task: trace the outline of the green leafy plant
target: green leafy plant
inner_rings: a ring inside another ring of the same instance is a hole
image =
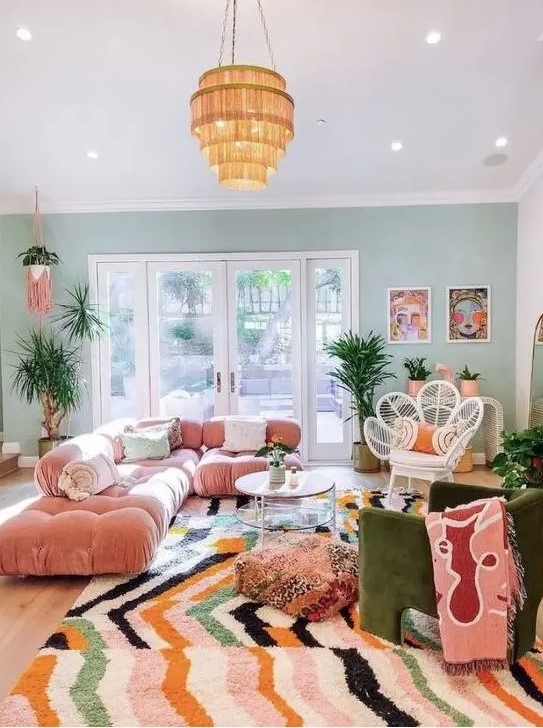
[[[99,317],[96,307],[89,302],[89,285],[76,285],[72,291],[67,291],[69,303],[58,305],[59,312],[52,318],[50,328],[30,331],[26,337],[19,336],[17,342],[16,360],[11,388],[28,404],[39,403],[43,414],[42,425],[50,439],[59,440],[61,424],[82,404],[85,381],[81,373],[85,343],[92,341],[104,331],[105,326]]]
[[[191,319],[175,324],[171,327],[171,333],[172,337],[180,341],[189,341],[193,339],[195,335],[195,328],[194,323]]]
[[[508,488],[520,488],[524,486],[543,488],[543,426],[537,426],[526,430],[502,433],[503,450],[494,459],[492,465],[493,471],[503,477],[503,487]]]
[[[61,260],[57,254],[46,249],[45,245],[33,245],[26,250],[20,253],[16,258],[22,258],[22,265],[26,267],[33,265],[41,265],[52,266],[60,264]]]
[[[270,465],[274,467],[279,467],[284,464],[284,459],[286,455],[297,451],[297,449],[291,446],[284,444],[280,436],[274,436],[271,441],[263,446],[255,453],[255,457],[269,457]]]
[[[427,359],[423,357],[404,358],[403,366],[407,369],[408,373],[409,379],[415,381],[426,381],[432,372],[427,368],[426,363]]]
[[[467,365],[465,365],[463,370],[457,373],[458,379],[466,381],[473,381],[481,379],[481,374],[477,372],[470,372]]]
[[[343,334],[325,348],[329,356],[338,360],[338,365],[328,374],[338,381],[339,387],[350,393],[351,397],[352,417],[358,418],[361,440],[363,443],[363,427],[366,418],[374,415],[374,408],[375,390],[387,380],[397,376],[388,370],[393,357],[386,352],[386,345],[383,337],[371,331],[366,338],[350,331]]]

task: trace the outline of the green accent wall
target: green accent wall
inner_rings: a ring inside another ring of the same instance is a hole
[[[517,207],[514,203],[471,205],[289,210],[163,212],[45,215],[44,222],[47,245],[59,254],[64,264],[53,272],[55,296],[58,301],[64,288],[87,278],[87,255],[101,253],[190,253],[319,250],[358,250],[360,255],[360,330],[386,332],[386,288],[390,286],[432,286],[433,300],[432,344],[391,346],[399,379],[389,389],[406,387],[406,375],[400,364],[405,356],[427,356],[432,366],[441,361],[459,369],[465,364],[483,374],[482,391],[502,401],[508,427],[514,424]],[[15,256],[31,242],[32,224],[31,216],[5,216],[0,219],[0,338],[2,354],[3,428],[6,441],[20,441],[24,454],[35,454],[39,426],[39,409],[22,404],[11,392],[10,362],[17,335],[26,332],[32,320],[25,307],[25,273]],[[461,284],[492,284],[492,342],[487,344],[447,344],[445,340],[445,286]],[[91,428],[90,405],[72,419],[72,435]]]

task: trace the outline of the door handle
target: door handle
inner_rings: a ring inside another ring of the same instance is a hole
[[[222,385],[221,372],[217,372],[216,375],[216,390],[219,394],[222,390]]]
[[[235,374],[234,372],[230,372],[230,392],[233,393],[234,393],[236,389],[235,378]]]

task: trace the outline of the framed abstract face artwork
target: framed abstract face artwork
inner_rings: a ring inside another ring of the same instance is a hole
[[[491,290],[489,285],[452,286],[447,288],[447,342],[452,343],[472,343],[477,342],[482,343],[491,341]]]
[[[398,343],[431,343],[431,287],[413,287],[411,288],[387,288],[387,340],[389,344]]]

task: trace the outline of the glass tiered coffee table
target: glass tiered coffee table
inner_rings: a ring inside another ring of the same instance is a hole
[[[263,545],[266,531],[297,531],[313,529],[330,524],[333,532],[336,530],[335,481],[320,473],[308,471],[297,471],[298,486],[289,485],[289,476],[287,472],[287,482],[279,487],[270,485],[268,472],[264,471],[247,475],[237,479],[235,484],[238,491],[251,497],[251,501],[237,509],[236,514],[237,518],[246,525],[259,529],[261,533],[261,545]]]

